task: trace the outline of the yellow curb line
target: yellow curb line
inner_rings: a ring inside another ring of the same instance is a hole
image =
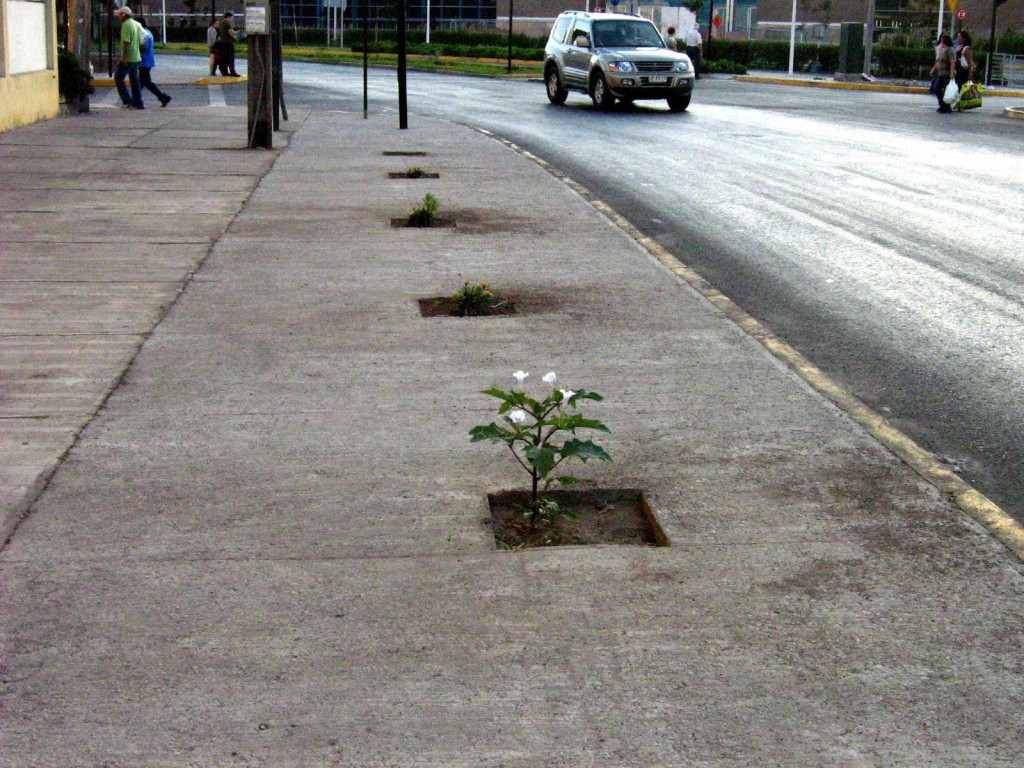
[[[542,159],[513,143],[483,129],[475,128],[479,132],[496,140],[534,162],[567,185],[632,238],[660,262],[689,285],[733,322],[754,338],[815,390],[829,399],[869,433],[928,482],[945,494],[961,509],[982,525],[1024,563],[1024,527],[992,501],[971,486],[936,457],[871,409],[788,344],[775,336],[769,329],[712,286],[692,269],[681,262],[656,241],[640,232],[632,223],[594,195],[585,187],[559,171]]]
[[[923,86],[902,86],[863,82],[839,82],[823,80],[807,80],[741,75],[733,76],[735,81],[804,87],[811,87],[853,90],[862,90],[893,93],[928,94],[928,88]],[[1024,92],[1004,90],[997,88],[982,86],[982,96],[1024,98]]]
[[[214,84],[232,83],[241,82],[247,82],[247,76],[243,76],[235,78],[231,77],[215,76],[211,77],[206,77],[186,83],[192,86],[204,86]],[[113,78],[93,78],[90,83],[95,87],[115,87],[116,84]],[[162,83],[165,85],[171,85],[174,83]]]

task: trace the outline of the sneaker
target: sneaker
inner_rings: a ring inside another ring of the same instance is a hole
[[[163,98],[160,99],[161,105],[162,108],[166,107],[168,103],[172,100],[171,96],[165,94]]]

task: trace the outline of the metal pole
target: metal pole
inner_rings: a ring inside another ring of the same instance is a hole
[[[430,25],[431,15],[431,7],[430,0],[426,0],[426,22],[425,41],[428,45],[430,43],[431,23]]]
[[[398,10],[397,38],[398,54],[398,94],[400,129],[408,129],[407,80],[407,61],[406,56],[407,50],[406,31],[407,24],[406,15],[406,0],[398,0],[397,6]]]
[[[939,5],[938,18],[936,40],[940,39],[943,32],[944,0],[939,0]]]
[[[109,6],[107,32],[108,42],[108,74],[111,78],[114,74],[113,61],[113,25],[114,5],[113,0],[111,0]]]
[[[161,4],[162,12],[162,42],[166,47],[167,41],[167,21],[166,4],[166,0],[162,0]]]
[[[875,12],[875,0],[868,0],[868,4],[867,21],[864,38],[864,60],[863,73],[869,77],[871,76],[871,70],[873,50],[873,32]]]
[[[513,16],[514,0],[509,0],[509,18],[508,41],[508,56],[507,71],[510,75],[512,71],[512,47],[513,25]]]
[[[369,0],[363,0],[363,97],[364,119],[368,119],[368,49],[369,27]]]
[[[792,11],[789,60],[788,73],[792,76],[794,73],[794,67],[796,36],[796,27],[798,0],[793,0]]]
[[[998,6],[1002,5],[1007,0],[993,0],[991,24],[989,48],[986,61],[986,74],[985,85],[991,85],[992,70],[996,44],[996,15]]]

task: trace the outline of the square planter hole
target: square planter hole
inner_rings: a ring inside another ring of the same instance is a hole
[[[397,217],[391,219],[391,224],[392,228],[421,228],[425,229],[434,228],[455,228],[457,223],[453,220],[439,217],[435,217],[431,225],[425,227],[410,223],[407,216]]]
[[[551,526],[537,525],[533,529],[523,516],[522,508],[530,503],[530,494],[526,491],[506,491],[488,495],[492,526],[498,547],[502,549],[520,549],[549,546],[611,544],[645,546],[669,546],[669,541],[655,517],[643,492],[636,489],[551,490],[544,495],[553,499],[562,507],[572,510],[578,517],[574,520],[558,517]]]
[[[412,175],[407,171],[400,172],[388,172],[388,179],[408,179],[412,180],[421,179],[440,179],[440,174],[436,172],[423,172],[417,175]]]
[[[427,156],[427,151],[383,151],[382,154],[386,157],[423,157]]]
[[[499,303],[488,311],[480,314],[464,315],[458,310],[458,302],[451,296],[426,298],[417,299],[421,316],[426,317],[491,317],[518,314],[514,301],[500,296],[495,297]]]

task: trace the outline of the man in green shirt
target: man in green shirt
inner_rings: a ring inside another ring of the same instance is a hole
[[[144,109],[142,98],[140,83],[140,76],[141,54],[139,45],[141,34],[141,26],[132,17],[134,12],[127,6],[123,6],[117,9],[116,14],[121,24],[120,38],[121,44],[121,57],[115,75],[115,83],[124,108]],[[124,82],[126,74],[130,82],[131,90],[130,94]]]
[[[235,52],[234,48],[236,32],[232,26],[233,20],[233,13],[227,10],[218,26],[219,41],[228,66],[229,76],[234,77],[240,77],[235,68]]]

